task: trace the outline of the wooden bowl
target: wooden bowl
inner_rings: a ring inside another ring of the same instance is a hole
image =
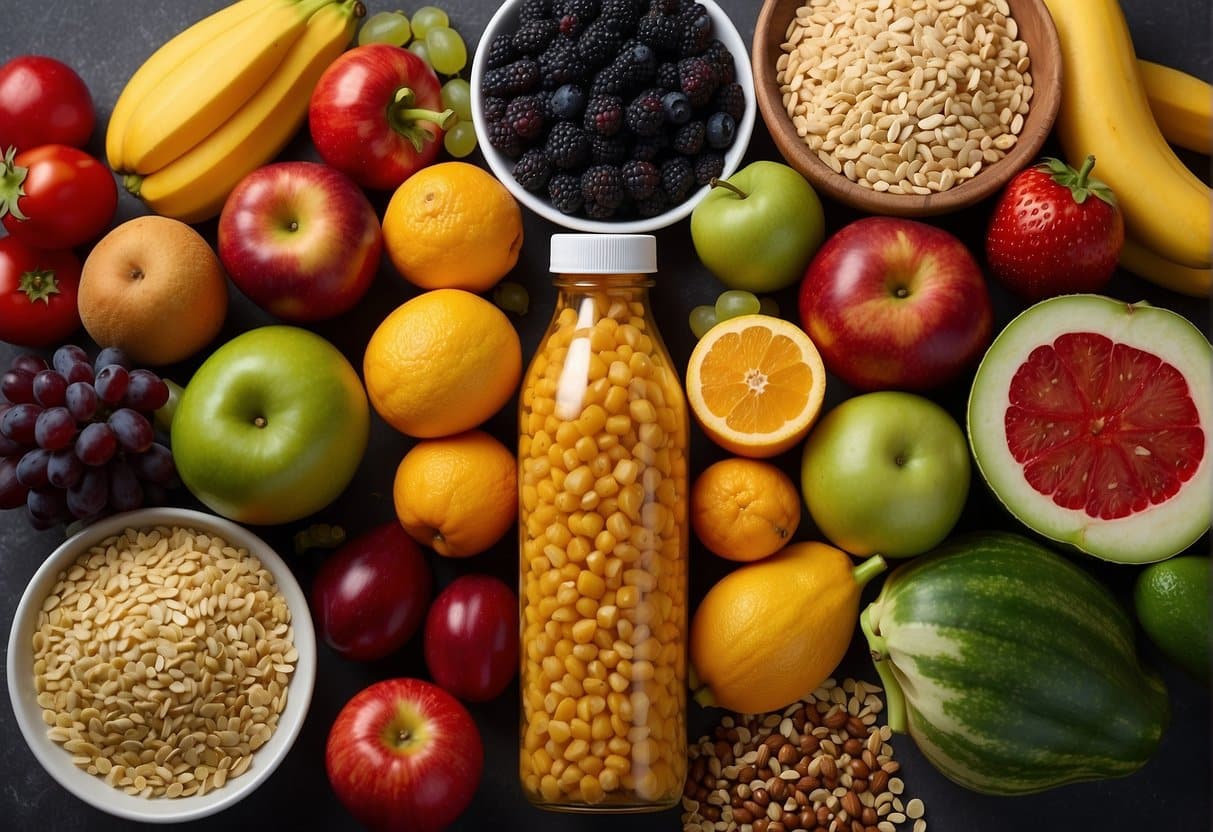
[[[790,24],[806,0],[766,0],[757,18],[751,53],[758,109],[779,151],[790,166],[802,173],[822,194],[866,213],[911,217],[943,214],[969,206],[997,192],[1018,172],[1034,162],[1051,129],[1059,107],[1061,91],[1061,53],[1056,29],[1043,0],[1005,0],[1018,27],[1018,37],[1027,44],[1033,90],[1028,110],[1016,144],[998,161],[984,165],[976,175],[943,191],[923,195],[883,192],[855,183],[823,162],[798,134],[783,102],[776,66]]]

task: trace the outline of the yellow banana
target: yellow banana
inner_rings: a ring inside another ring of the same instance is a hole
[[[259,8],[267,5],[274,0],[240,0],[198,21],[169,40],[149,56],[126,83],[115,104],[108,123],[105,144],[107,159],[112,169],[119,171],[126,170],[122,154],[128,122],[132,112],[162,78],[203,47],[222,37],[238,23],[252,15]]]
[[[1152,113],[1162,133],[1170,143],[1209,156],[1213,151],[1213,86],[1201,79],[1176,69],[1138,58],[1139,70]]]
[[[1122,268],[1167,289],[1194,297],[1209,297],[1213,291],[1213,269],[1196,269],[1176,264],[1156,254],[1136,241],[1126,238],[1119,261]]]
[[[162,77],[130,114],[121,155],[127,170],[142,174],[157,170],[184,153],[231,117],[268,79],[303,32],[312,13],[336,0],[273,0],[237,24],[223,36],[196,51]]]
[[[1069,162],[1076,163],[1092,153],[1098,161],[1099,176],[1114,191],[1123,213],[1127,231],[1154,252],[1177,264],[1207,270],[1213,263],[1213,213],[1210,189],[1179,160],[1154,121],[1139,73],[1127,23],[1116,0],[1045,0],[1058,32],[1062,55],[1062,95],[1055,129]]]
[[[128,175],[124,184],[157,213],[186,222],[200,222],[219,214],[229,193],[246,174],[277,156],[301,126],[307,114],[311,93],[323,72],[348,46],[365,11],[360,0],[346,0],[338,5],[325,6],[311,17],[302,36],[293,45],[274,74],[229,120],[176,160],[146,176]]]

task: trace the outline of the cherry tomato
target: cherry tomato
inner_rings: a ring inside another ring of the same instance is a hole
[[[81,323],[77,306],[77,296],[82,264],[72,251],[45,251],[28,247],[12,236],[0,237],[0,340],[21,346],[44,347],[63,341],[77,329]]]
[[[16,154],[7,152],[0,170],[0,217],[11,235],[32,247],[53,250],[70,248],[94,239],[112,221],[117,205],[117,187],[111,172],[100,161],[79,149],[59,144],[41,146]]]
[[[36,55],[21,55],[0,66],[0,153],[13,146],[19,152],[46,144],[62,144],[82,148],[90,139],[95,124],[95,112],[88,88],[80,76],[68,65],[51,57]]]

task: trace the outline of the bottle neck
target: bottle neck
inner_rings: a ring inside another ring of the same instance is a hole
[[[646,289],[654,285],[653,275],[641,273],[631,274],[561,274],[554,276],[553,285],[559,289],[602,289],[606,288],[631,289]]]

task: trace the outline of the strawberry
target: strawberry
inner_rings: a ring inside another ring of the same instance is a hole
[[[1089,155],[1078,171],[1056,158],[1046,158],[1040,163],[1017,174],[1005,188],[994,209],[985,240],[986,259],[995,278],[1025,300],[1034,301],[1061,294],[1098,291],[1108,283],[1115,269],[1124,240],[1124,222],[1115,197],[1106,184],[1089,176],[1096,159]]]

